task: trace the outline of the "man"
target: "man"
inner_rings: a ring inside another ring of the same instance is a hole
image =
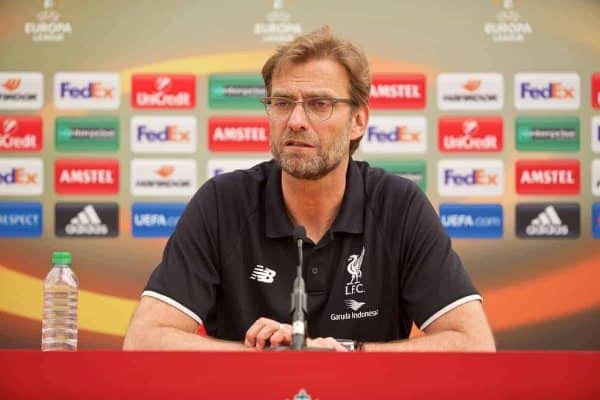
[[[262,72],[268,95],[263,101],[270,120],[271,148],[274,160],[246,170],[218,176],[205,183],[191,200],[164,251],[163,260],[152,274],[124,341],[124,349],[255,350],[291,343],[290,294],[296,271],[297,254],[292,235],[294,226],[305,226],[308,240],[304,247],[304,274],[308,296],[308,346],[347,350],[335,339],[348,338],[362,342],[364,351],[443,350],[494,351],[494,341],[478,295],[426,197],[412,182],[350,159],[368,125],[369,69],[364,52],[352,44],[338,38],[326,27],[303,36],[282,47],[265,63]],[[426,333],[423,337],[407,340],[413,321]],[[209,336],[195,334],[201,322]]]

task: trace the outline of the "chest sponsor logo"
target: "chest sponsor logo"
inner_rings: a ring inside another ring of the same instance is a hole
[[[210,117],[208,122],[209,132],[209,150],[215,152],[222,152],[269,151],[270,147],[269,142],[270,133],[268,119],[261,117]]]
[[[375,74],[372,78],[369,104],[372,109],[421,109],[425,108],[426,102],[426,77],[422,74]]]
[[[518,150],[525,151],[578,151],[580,144],[580,129],[579,118],[575,117],[517,117],[516,122],[516,146]]]
[[[196,164],[195,160],[178,159],[136,159],[131,162],[131,193],[136,196],[192,196],[196,190]]]
[[[0,202],[0,237],[40,237],[43,232],[43,220],[42,207],[41,203],[25,202]]]
[[[209,88],[209,107],[219,109],[262,109],[263,107],[259,100],[266,95],[264,84],[261,76],[253,74],[220,75],[214,74],[209,76],[208,80]]]
[[[57,203],[55,207],[55,235],[59,237],[114,237],[118,236],[118,205],[115,203]]]
[[[116,151],[119,147],[119,121],[117,117],[101,116],[93,116],[89,117],[57,117],[55,124],[55,143],[57,151]]]
[[[196,149],[197,127],[196,118],[189,116],[175,116],[171,117],[153,116],[136,116],[131,119],[130,134],[132,151],[138,153],[193,153]]]
[[[440,204],[440,218],[443,225],[449,236],[456,238],[501,238],[503,234],[503,212],[501,204]]]
[[[440,160],[438,163],[438,191],[441,196],[498,196],[502,194],[504,190],[504,175],[503,164],[501,160],[465,159],[463,160]]]
[[[596,153],[600,153],[600,116],[594,116],[592,119],[591,127],[592,145],[592,151]]]
[[[4,116],[0,115],[0,152],[34,151],[38,151],[42,149],[42,142],[43,138],[42,129],[42,121],[41,117],[33,116]]]
[[[442,110],[498,110],[502,109],[504,102],[504,89],[503,76],[498,73],[474,73],[470,74],[460,73],[446,73],[438,75],[437,81],[438,89],[437,93],[438,107]]]
[[[31,158],[0,158],[0,195],[38,195],[42,194],[43,188],[43,163],[41,159]]]
[[[580,231],[580,211],[579,204],[573,203],[560,203],[558,204],[518,204],[516,210],[516,236],[524,238],[574,238],[579,237]]]
[[[133,108],[148,109],[191,109],[195,107],[196,103],[196,80],[194,75],[188,74],[172,74],[168,75],[160,74],[134,74],[132,77],[132,82],[131,103]]]
[[[373,167],[383,169],[387,172],[397,175],[410,180],[417,184],[421,190],[426,191],[427,184],[426,171],[426,162],[423,160],[406,161],[386,160],[369,160],[369,164]]]
[[[119,162],[115,159],[60,159],[55,161],[55,190],[57,194],[64,194],[68,195],[77,194],[84,195],[91,194],[106,195],[119,193]]]
[[[580,164],[579,160],[520,160],[516,162],[516,190],[518,194],[529,195],[575,195],[580,193]]]
[[[591,181],[593,195],[598,196],[600,196],[600,159],[597,159],[592,161],[592,183]]]
[[[133,237],[168,237],[172,234],[179,219],[185,208],[185,203],[134,203],[132,206],[131,220],[132,226],[132,233]]]
[[[515,76],[514,86],[515,106],[518,109],[531,109],[550,110],[567,109],[569,110],[578,109],[580,104],[580,79],[578,74],[572,73],[517,73]]]
[[[41,73],[25,72],[0,72],[0,109],[7,110],[31,110],[40,109],[43,104],[43,77]]]
[[[60,72],[55,74],[54,81],[54,106],[59,109],[91,109],[114,110],[118,109],[120,104],[120,81],[118,73],[74,73]]]
[[[600,72],[597,72],[591,75],[591,99],[592,107],[598,109],[600,108]]]
[[[250,280],[255,280],[262,283],[267,283],[269,284],[273,283],[276,276],[276,271],[262,265],[257,264],[253,269],[250,276]]]
[[[498,152],[502,150],[503,146],[503,126],[502,119],[498,117],[441,117],[438,122],[438,147],[441,152]]]
[[[267,161],[267,159],[253,158],[242,158],[238,159],[212,159],[208,160],[207,165],[207,180],[218,175],[238,170],[248,169],[262,162]]]
[[[594,203],[592,206],[592,233],[594,238],[600,238],[600,203]]]
[[[426,119],[423,117],[392,117],[382,116],[380,117],[373,117],[370,122],[361,144],[361,149],[366,153],[424,153],[426,150]]]

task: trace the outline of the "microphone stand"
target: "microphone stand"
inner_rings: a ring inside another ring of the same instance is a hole
[[[291,349],[296,350],[301,350],[306,348],[306,340],[307,324],[306,320],[307,306],[307,297],[304,280],[302,275],[303,263],[303,242],[306,234],[304,227],[299,226],[294,229],[294,238],[298,247],[299,261],[297,267],[297,275],[295,279],[291,296],[292,331],[292,340]]]

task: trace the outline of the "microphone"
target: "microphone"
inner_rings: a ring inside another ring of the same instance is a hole
[[[307,297],[304,280],[302,276],[303,264],[303,243],[306,238],[306,229],[302,226],[295,226],[293,232],[293,237],[297,244],[298,248],[299,261],[297,267],[297,275],[295,279],[291,296],[292,331],[292,343],[291,348],[294,350],[301,350],[306,348],[306,341],[307,323],[306,319],[307,307]]]

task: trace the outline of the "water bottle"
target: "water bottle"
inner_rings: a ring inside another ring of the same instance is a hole
[[[77,351],[77,314],[78,292],[78,280],[71,268],[72,255],[68,252],[54,252],[52,256],[52,267],[44,282],[44,304],[42,320],[42,351]]]

